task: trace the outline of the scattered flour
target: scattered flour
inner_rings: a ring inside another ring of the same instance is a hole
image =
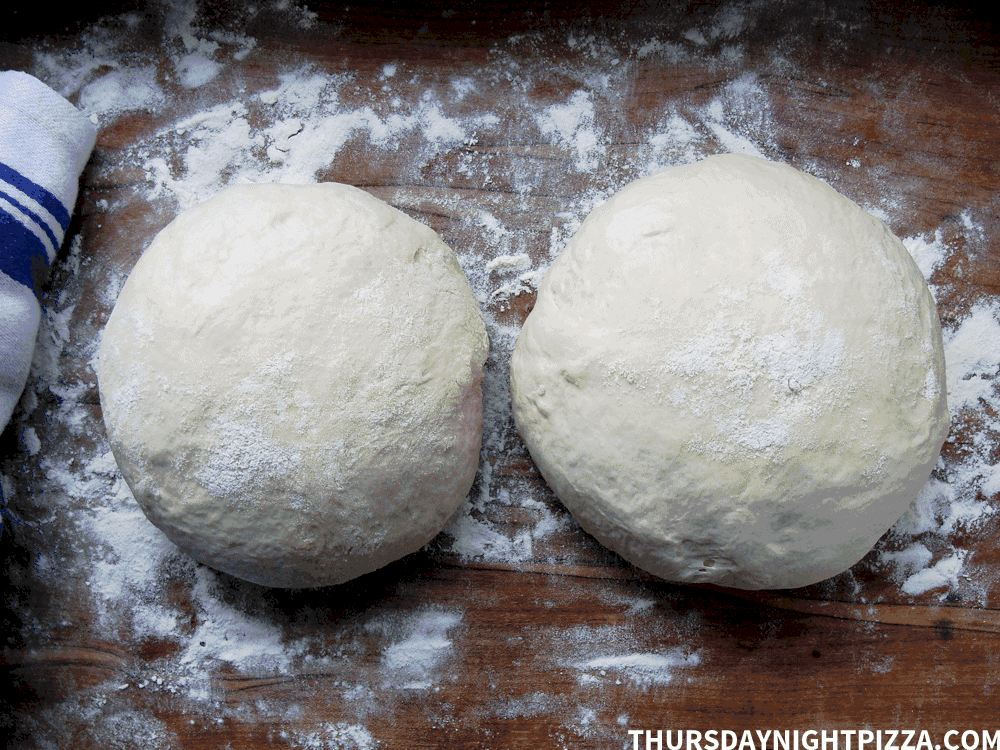
[[[903,593],[914,596],[933,590],[946,589],[939,595],[942,601],[957,591],[982,597],[969,581],[965,566],[971,558],[971,550],[953,546],[951,535],[980,529],[997,511],[991,501],[1000,490],[1000,470],[993,456],[1000,433],[1000,423],[995,419],[982,421],[981,415],[1000,413],[1000,395],[994,381],[1000,371],[1000,305],[995,300],[975,302],[955,327],[945,329],[943,335],[945,352],[949,408],[953,428],[964,427],[970,436],[957,461],[940,459],[934,473],[915,502],[890,533],[897,544],[906,545],[902,550],[880,552],[879,561],[891,567]],[[933,284],[934,273],[948,260],[949,250],[939,229],[930,237],[906,238],[904,243],[928,280],[936,298],[941,292]],[[962,221],[963,230],[971,239],[984,230],[965,212]],[[924,542],[932,542],[935,555]]]
[[[433,687],[437,682],[436,673],[451,650],[451,642],[446,635],[462,621],[459,613],[430,611],[418,613],[409,627],[409,633],[402,641],[393,644],[384,651],[382,661],[388,682],[409,689],[425,689]]]
[[[304,750],[373,750],[380,745],[366,728],[358,725],[353,725],[342,722],[323,724],[320,728],[307,732],[284,730],[281,734],[281,738],[287,741],[292,748],[300,748]]]
[[[214,659],[232,664],[244,672],[267,672],[288,673],[295,657],[303,653],[307,644],[303,641],[288,641],[278,626],[248,615],[244,611],[225,602],[216,591],[218,574],[207,568],[199,567],[195,572],[193,593],[199,609],[197,626],[179,660],[181,665],[189,665]]]
[[[629,679],[641,685],[660,684],[669,684],[674,678],[676,670],[697,666],[702,662],[697,652],[689,653],[682,649],[672,649],[662,653],[633,653],[622,655],[596,657],[583,662],[578,662],[572,665],[580,671],[580,682],[601,681],[597,676],[605,677],[609,672]]]
[[[922,569],[907,578],[901,588],[906,594],[917,595],[930,590],[944,587],[949,588],[957,586],[959,577],[963,569],[963,565],[968,555],[967,550],[956,550],[953,554],[940,560],[931,567]]]
[[[923,571],[929,564],[933,558],[931,551],[923,544],[919,542],[914,542],[903,550],[880,552],[880,561],[893,564],[902,576],[911,576],[917,571]]]
[[[953,419],[959,419],[965,409],[978,409],[983,402],[995,409],[1000,403],[993,381],[997,373],[1000,348],[1000,303],[996,300],[977,302],[956,329],[945,332],[944,341],[946,353],[949,406]]]
[[[929,280],[936,269],[944,262],[945,258],[943,235],[939,228],[930,239],[923,237],[911,237],[903,239],[904,245],[917,264],[925,278]]]
[[[542,134],[551,138],[559,145],[575,153],[575,167],[581,171],[591,171],[597,167],[600,159],[606,152],[606,148],[603,144],[602,131],[595,126],[595,111],[592,95],[585,91],[580,90],[573,93],[565,104],[550,105],[536,115],[536,121]]]
[[[166,101],[166,97],[156,80],[156,71],[151,67],[120,71],[112,71],[89,83],[80,92],[79,105],[83,110],[99,115],[116,115],[139,110],[153,110]]]
[[[203,52],[196,52],[183,56],[176,64],[176,69],[181,85],[187,88],[197,88],[207,83],[216,77],[222,68],[220,64],[214,62]]]
[[[583,56],[578,70],[556,72],[578,82],[562,101],[541,103],[528,94],[530,81],[551,71],[527,66],[517,53],[531,38],[499,41],[491,67],[445,81],[418,76],[403,62],[384,64],[369,81],[357,72],[322,70],[291,55],[266,90],[253,91],[242,71],[260,52],[253,37],[234,31],[200,29],[196,2],[171,0],[161,41],[169,66],[129,44],[143,23],[138,13],[99,21],[74,50],[38,48],[32,71],[87,111],[105,128],[140,110],[151,122],[114,166],[139,170],[141,195],[163,219],[231,184],[262,181],[309,182],[324,178],[346,146],[388,166],[399,185],[390,199],[404,209],[424,210],[405,185],[503,186],[515,208],[442,191],[438,207],[453,217],[459,236],[472,238],[454,246],[487,319],[492,347],[484,378],[485,424],[481,469],[469,500],[436,543],[457,560],[512,567],[552,562],[550,542],[559,533],[575,533],[575,523],[527,483],[504,474],[506,460],[527,458],[510,420],[508,366],[518,330],[504,314],[533,295],[549,266],[587,214],[629,180],[721,150],[762,155],[777,154],[776,121],[763,80],[746,71],[695,102],[666,107],[653,124],[626,135],[636,143],[627,156],[610,146],[626,136],[613,130],[608,116],[640,65],[691,61],[722,45],[717,64],[724,67],[740,57],[739,38],[760,9],[725,8],[673,38],[660,33],[625,51],[598,37],[570,34],[565,44]],[[333,723],[290,713],[280,725],[280,739],[295,748],[371,749],[382,745],[364,720],[372,711],[434,691],[447,681],[457,633],[470,624],[461,609],[422,609],[389,617],[379,606],[348,619],[330,644],[294,638],[279,618],[246,604],[226,578],[192,563],[145,520],[120,477],[93,409],[94,383],[83,367],[96,351],[100,328],[77,310],[82,278],[99,288],[97,300],[109,310],[128,270],[93,264],[76,236],[61,270],[64,289],[45,307],[30,387],[21,403],[20,446],[38,472],[23,481],[16,461],[3,464],[0,484],[20,533],[41,538],[29,570],[15,572],[60,593],[68,580],[85,580],[95,627],[118,633],[129,648],[153,639],[173,645],[150,669],[97,689],[96,698],[59,703],[30,720],[40,742],[64,747],[75,726],[102,746],[173,747],[177,739],[148,711],[134,711],[121,696],[134,687],[181,696],[198,722],[239,715],[220,699],[219,670],[242,675],[296,675],[304,664],[344,673],[334,688],[358,713]],[[983,299],[945,332],[949,401],[954,422],[967,426],[971,439],[958,455],[940,461],[935,474],[878,554],[903,598],[974,592],[972,534],[993,516],[1000,474],[993,457],[1000,433],[1000,396],[995,385],[1000,366],[1000,304]],[[547,634],[531,646],[553,672],[571,670],[581,693],[572,698],[532,690],[496,703],[490,715],[503,717],[562,716],[575,733],[591,732],[602,685],[627,683],[646,690],[698,673],[709,657],[678,642],[667,647],[595,628]],[[903,241],[929,281],[949,258],[949,247],[942,230]],[[300,28],[316,28],[316,15],[291,1],[244,8],[243,28],[264,12]],[[349,678],[352,660],[362,658],[371,639],[384,680],[377,693]],[[554,207],[539,200],[557,173],[587,180],[572,204]],[[501,143],[515,122],[517,141],[541,147],[523,160],[498,162],[483,143]],[[616,603],[631,617],[659,623],[657,600],[642,597]],[[41,622],[27,608],[20,613],[32,639],[43,641],[67,623]],[[207,85],[229,92],[222,102],[204,109],[193,94]],[[40,497],[33,520],[18,518],[18,491]],[[980,242],[986,230],[966,211],[959,230]],[[50,535],[58,516],[80,536],[73,541]],[[169,595],[172,586],[193,603],[194,619]],[[532,230],[516,230],[522,212],[532,216]],[[488,108],[477,97],[504,86]],[[86,435],[96,448],[72,448]],[[879,660],[870,670],[892,668]]]

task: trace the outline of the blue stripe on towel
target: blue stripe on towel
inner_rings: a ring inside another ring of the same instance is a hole
[[[58,250],[61,244],[61,236],[65,231],[64,227],[58,237],[43,216],[41,216],[17,197],[4,190],[6,186],[0,181],[0,201],[5,200],[9,202],[16,210],[21,212],[34,223],[36,230],[36,235],[39,230],[47,237],[51,247],[51,252],[53,256]],[[1,204],[0,210],[4,210]],[[39,240],[45,241],[39,236]]]
[[[69,209],[57,198],[42,186],[38,185],[15,170],[0,162],[0,180],[8,183],[32,198],[50,213],[58,221],[64,233],[68,227],[70,220]],[[58,247],[60,243],[54,243]]]
[[[42,285],[47,278],[48,268],[48,255],[45,247],[36,234],[5,210],[0,209],[0,271],[33,291],[36,298],[40,297]]]

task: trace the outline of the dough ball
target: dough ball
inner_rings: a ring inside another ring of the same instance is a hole
[[[838,574],[857,562],[915,499],[928,478],[949,428],[941,334],[934,301],[918,268],[898,239],[879,221],[822,182],[785,165],[745,156],[725,155],[670,169],[630,184],[588,217],[551,268],[517,341],[512,361],[512,394],[515,422],[543,476],[588,533],[639,567],[669,580],[752,589],[798,587]]]
[[[97,367],[105,423],[117,463],[142,510],[173,542],[207,565],[259,584],[292,588],[336,584],[371,571],[420,548],[439,532],[466,497],[476,472],[483,422],[481,380],[489,343],[481,313],[455,256],[434,231],[359,189],[330,183],[309,186],[253,185],[233,188],[182,213],[159,233],[126,282],[104,332]]]

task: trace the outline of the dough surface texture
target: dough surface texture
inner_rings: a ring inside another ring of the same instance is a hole
[[[637,566],[669,580],[752,589],[800,587],[833,576],[859,561],[917,497],[935,464],[949,428],[941,331],[934,301],[916,264],[884,224],[819,180],[784,165],[748,156],[725,154],[635,181],[590,214],[552,266],[518,339],[511,361],[511,390],[515,423],[542,475],[587,532]]]
[[[105,422],[116,461],[142,510],[171,540],[201,562],[244,579],[269,586],[302,587],[336,584],[367,573],[420,548],[439,532],[466,497],[477,469],[483,421],[481,380],[489,343],[480,310],[454,254],[434,231],[359,189],[334,183],[314,185],[251,185],[232,188],[182,213],[159,233],[128,278],[106,327],[96,365]]]

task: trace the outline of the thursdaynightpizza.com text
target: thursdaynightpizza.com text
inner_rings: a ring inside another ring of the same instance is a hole
[[[951,729],[936,737],[926,730],[902,729],[782,730],[745,730],[741,732],[730,730],[711,730],[629,729],[628,733],[632,739],[632,750],[1000,750],[1000,729]]]

